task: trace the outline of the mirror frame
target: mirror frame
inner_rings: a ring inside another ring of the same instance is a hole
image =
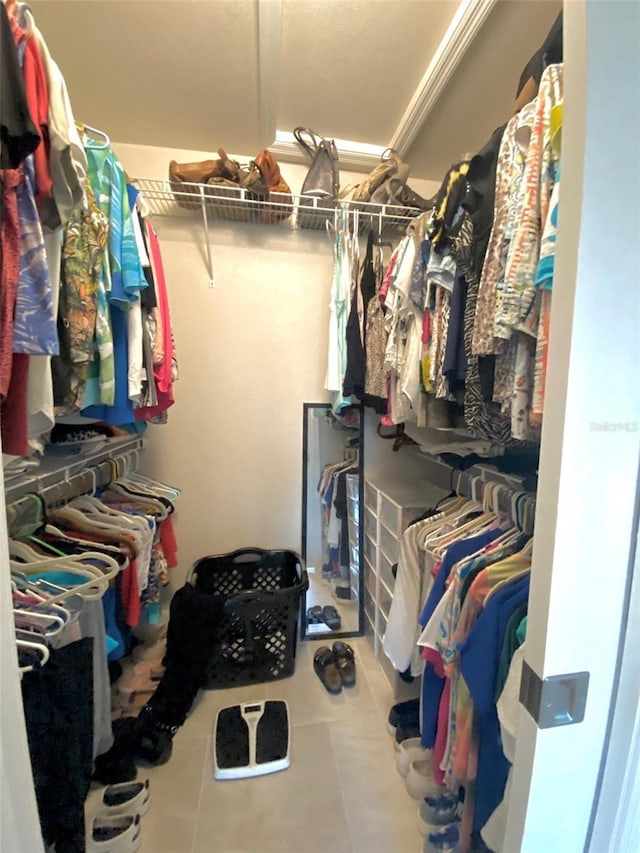
[[[303,593],[300,611],[300,641],[327,641],[333,639],[364,636],[364,589],[363,566],[364,484],[364,405],[354,403],[353,408],[359,412],[358,488],[358,508],[359,512],[358,533],[358,631],[332,631],[328,629],[326,634],[309,635],[306,630],[307,592]],[[301,543],[300,552],[305,568],[307,564],[307,541],[308,525],[307,520],[308,464],[309,443],[308,430],[308,419],[311,410],[320,409],[331,411],[330,402],[316,403],[305,403],[303,405],[303,440],[302,463],[302,504]]]

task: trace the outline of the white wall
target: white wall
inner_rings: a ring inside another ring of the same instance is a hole
[[[181,378],[175,387],[176,401],[166,426],[150,428],[145,470],[182,488],[177,527],[180,567],[174,574],[174,587],[181,585],[186,570],[198,557],[247,545],[299,549],[301,544],[302,402],[322,402],[328,398],[323,390],[327,348],[330,285],[332,268],[330,243],[324,233],[295,232],[279,227],[240,225],[214,225],[210,227],[216,287],[209,288],[203,255],[202,222],[196,213],[193,219],[153,219],[160,238],[168,284]],[[187,162],[211,156],[202,152],[169,150],[113,143],[130,177],[167,178],[169,159]],[[307,168],[283,163],[282,171],[294,191],[299,188]],[[430,195],[437,186],[416,180],[415,190]],[[343,184],[360,176],[343,173]]]

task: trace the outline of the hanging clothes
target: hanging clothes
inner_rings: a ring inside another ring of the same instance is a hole
[[[364,395],[365,385],[366,361],[364,327],[370,301],[374,298],[376,289],[376,276],[374,262],[374,240],[373,233],[369,232],[367,242],[365,257],[351,300],[351,306],[346,328],[347,361],[343,383],[343,393],[345,397],[355,396],[360,398]]]
[[[351,398],[344,395],[343,386],[347,365],[347,350],[346,333],[349,307],[351,302],[352,283],[354,283],[357,269],[357,235],[352,236],[348,230],[344,212],[338,211],[337,230],[328,226],[332,235],[334,264],[333,269],[330,303],[329,337],[328,360],[325,387],[332,395],[332,408],[336,416],[344,408],[352,404]]]
[[[374,297],[369,301],[366,312],[365,333],[365,392],[363,396],[363,403],[381,415],[387,411],[388,382],[384,364],[384,360],[387,342],[385,327],[384,306],[384,295],[388,289],[389,282],[394,273],[397,257],[397,250],[392,256],[383,275],[381,255],[376,266],[376,288]],[[383,287],[386,283],[386,287],[383,293]]]

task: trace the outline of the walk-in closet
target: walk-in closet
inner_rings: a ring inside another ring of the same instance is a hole
[[[2,715],[0,850],[16,853],[633,853],[640,848],[640,729],[638,543],[640,448],[640,315],[639,4],[620,0],[67,0],[0,0],[0,563]]]

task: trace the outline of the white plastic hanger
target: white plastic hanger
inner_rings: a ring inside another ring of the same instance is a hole
[[[31,641],[20,639],[16,639],[16,646],[20,648],[35,650],[41,655],[39,666],[41,667],[48,662],[50,655],[48,647],[43,644]],[[23,673],[32,671],[36,668],[32,665],[21,667],[19,667],[19,672]]]
[[[85,124],[76,122],[77,129],[87,138],[82,140],[86,147],[102,150],[110,148],[110,138],[105,132]],[[88,138],[89,133],[98,137],[102,144],[98,144],[95,139]]]
[[[156,496],[143,494],[134,494],[116,483],[112,483],[103,494],[106,500],[110,495],[117,499],[125,498],[129,502],[135,505],[136,501],[140,504],[151,506],[161,522],[170,514],[169,510]]]
[[[132,471],[126,479],[137,485],[146,485],[153,490],[166,495],[169,499],[181,497],[181,490],[177,487],[167,484],[161,482],[145,476],[136,471]]]
[[[63,557],[42,559],[28,563],[22,563],[10,562],[11,569],[27,577],[32,574],[43,574],[57,572],[73,574],[83,577],[84,581],[57,595],[51,597],[50,602],[62,601],[68,596],[74,594],[81,594],[83,598],[90,600],[101,598],[108,588],[110,580],[117,576],[121,569],[115,559],[102,552],[94,552],[88,551],[78,555],[67,555]],[[93,565],[86,561],[96,561],[99,565]]]
[[[64,628],[66,623],[60,616],[48,613],[44,613],[30,609],[13,607],[14,623],[19,627],[23,627],[27,625],[34,627],[47,638],[57,636]]]

